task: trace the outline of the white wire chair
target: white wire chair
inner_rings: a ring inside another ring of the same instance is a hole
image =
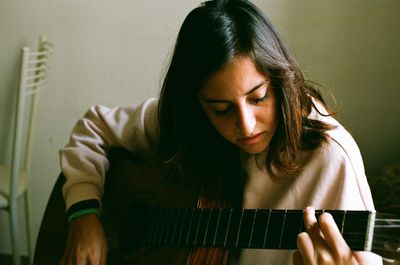
[[[41,36],[39,40],[39,46],[37,50],[32,50],[27,47],[22,48],[21,66],[20,73],[20,81],[17,93],[12,144],[11,161],[10,165],[0,165],[0,210],[6,210],[9,214],[11,238],[11,243],[13,254],[13,264],[18,265],[21,263],[20,250],[20,238],[18,222],[18,203],[20,198],[24,198],[26,230],[26,237],[29,260],[31,263],[32,257],[31,241],[30,232],[30,214],[28,194],[28,172],[30,168],[33,134],[36,112],[37,100],[38,93],[45,87],[48,70],[49,60],[52,54],[53,45],[47,41],[45,37]]]

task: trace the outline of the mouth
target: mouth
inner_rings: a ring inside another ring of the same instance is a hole
[[[239,139],[238,141],[243,144],[250,145],[255,144],[261,141],[262,140],[265,133],[264,131],[253,136],[240,138]]]

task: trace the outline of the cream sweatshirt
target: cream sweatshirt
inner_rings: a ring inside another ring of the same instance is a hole
[[[318,209],[374,210],[372,198],[365,174],[362,158],[358,147],[351,135],[334,118],[322,116],[315,109],[309,116],[313,119],[318,119],[337,127],[329,131],[329,140],[316,149],[303,152],[301,156],[305,166],[299,175],[280,182],[273,181],[269,176],[264,166],[265,154],[253,155],[242,154],[242,163],[247,174],[247,180],[245,184],[243,203],[244,208],[302,209],[310,205]],[[104,177],[109,165],[106,155],[107,148],[115,146],[126,148],[139,157],[148,158],[156,156],[156,147],[159,135],[157,115],[157,108],[158,100],[153,98],[145,101],[141,104],[118,107],[110,109],[103,106],[93,106],[77,123],[72,131],[69,143],[60,150],[60,161],[62,170],[67,179],[63,189],[67,209],[76,202],[89,199],[96,199],[101,200],[103,192]],[[272,264],[281,265],[292,264],[292,251],[276,250],[258,250],[244,249],[241,254],[237,264],[244,265]],[[368,258],[370,264],[382,264],[381,258],[371,253],[364,253]],[[320,112],[325,110],[319,105]]]

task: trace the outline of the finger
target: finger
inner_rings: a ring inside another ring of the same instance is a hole
[[[102,253],[100,261],[100,265],[106,265],[107,254],[107,250],[103,250]]]
[[[104,257],[103,258],[103,254],[100,259],[98,264],[101,265],[105,265],[106,263],[106,261]]]
[[[311,238],[313,243],[316,248],[320,248],[318,247],[323,244],[323,239],[319,226],[318,221],[315,215],[315,209],[312,207],[307,207],[304,212],[304,224],[306,232],[308,233]]]
[[[313,225],[316,225],[314,224],[318,222],[317,221],[315,217],[315,210],[314,208],[309,206],[310,207],[306,207],[304,211],[304,222],[306,231],[309,232],[311,231]]]
[[[315,215],[315,211],[313,207],[307,207],[305,210],[304,217],[305,227],[308,234],[313,245],[313,255],[312,259],[314,263],[308,263],[311,264],[335,264],[332,257],[330,253],[329,247],[325,241],[325,239],[320,229],[319,224]]]
[[[302,257],[302,260],[304,264],[309,265],[313,265],[314,263],[314,256],[315,252],[314,245],[308,233],[304,232],[301,232],[297,237],[297,247]]]
[[[335,222],[331,214],[327,213],[323,213],[320,217],[319,219],[319,223],[320,229],[325,238],[326,243],[336,256],[349,255],[351,251],[344,239]]]
[[[295,253],[294,251],[292,256],[293,264],[294,265],[303,265],[302,256],[300,252],[299,251],[295,251]]]
[[[306,232],[310,234],[315,233],[314,231],[318,228],[318,222],[315,216],[315,209],[312,207],[307,207],[304,212],[304,223],[306,231]]]

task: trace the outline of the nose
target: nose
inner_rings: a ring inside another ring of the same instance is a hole
[[[243,106],[238,108],[237,116],[238,114],[236,125],[238,129],[244,137],[245,136],[251,136],[254,131],[256,123],[256,120],[254,111],[251,107],[247,106]]]

